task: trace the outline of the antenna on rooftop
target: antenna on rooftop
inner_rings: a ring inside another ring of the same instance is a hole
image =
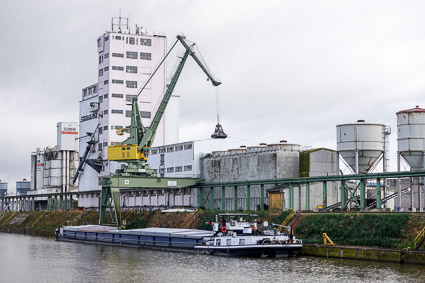
[[[123,33],[122,32],[123,30],[127,30],[129,33],[129,27],[128,22],[129,24],[129,18],[121,17],[121,8],[119,12],[119,17],[113,17],[111,21],[111,27],[113,32]]]

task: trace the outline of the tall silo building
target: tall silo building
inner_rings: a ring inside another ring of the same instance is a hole
[[[128,137],[128,133],[121,136],[116,134],[116,130],[130,125],[131,107],[131,101],[139,92],[154,71],[156,67],[167,51],[167,37],[163,34],[155,33],[151,34],[136,26],[135,32],[131,34],[127,18],[112,18],[112,30],[104,33],[97,38],[98,63],[98,83],[83,90],[83,96],[80,102],[80,162],[83,158],[87,144],[91,137],[85,133],[95,133],[96,138],[93,142],[86,159],[107,160],[107,146],[114,145],[122,142]],[[166,89],[166,66],[162,64],[138,98],[142,121],[145,126],[149,126]],[[178,142],[178,96],[172,96],[156,134],[154,146],[160,146]],[[85,163],[80,172],[80,191],[95,190],[99,188],[99,178],[116,170],[121,165],[115,162],[102,162],[99,174]],[[92,96],[84,92],[92,90]]]

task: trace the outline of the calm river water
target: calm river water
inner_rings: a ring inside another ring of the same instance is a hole
[[[232,258],[202,255],[105,246],[74,243],[58,242],[53,239],[11,234],[0,233],[0,282],[233,282],[237,283],[248,282],[425,282],[425,266],[367,262],[361,261],[303,257],[284,259],[266,259]]]

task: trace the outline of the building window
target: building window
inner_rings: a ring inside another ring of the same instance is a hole
[[[175,151],[182,151],[183,150],[183,146],[181,145],[175,147]]]
[[[126,57],[129,59],[137,59],[137,52],[127,51],[126,53]]]
[[[159,150],[160,153],[165,153],[166,152],[165,148],[161,147]]]
[[[98,151],[102,151],[102,143],[99,143],[98,146]]]
[[[103,131],[107,131],[108,130],[108,126],[107,125],[103,127]]]
[[[147,39],[141,38],[140,41],[140,45],[151,46],[151,39]]]
[[[103,128],[101,127],[100,126],[98,132],[99,130],[99,134],[102,134],[103,132]]]
[[[120,53],[112,53],[112,57],[119,57],[123,58],[124,56],[124,54]]]
[[[115,40],[121,40],[121,36],[115,36]]]
[[[174,148],[172,145],[171,147],[167,147],[167,152],[174,152]]]
[[[114,129],[121,129],[124,127],[122,126],[115,125],[115,127],[113,124],[111,127],[112,131]]]
[[[131,110],[126,110],[126,117],[131,117]]]
[[[112,66],[112,70],[124,71],[123,70],[125,69],[123,67],[119,66]]]
[[[103,57],[99,56],[99,64],[103,63],[102,62],[102,58]]]
[[[108,114],[108,110],[104,110],[104,115],[107,115]]]
[[[105,39],[105,41],[108,41],[109,40],[109,36],[106,36]]]
[[[129,37],[129,44],[130,44],[134,45],[135,43],[135,38],[133,37]]]
[[[103,76],[103,69],[99,69],[99,76]]]
[[[107,65],[104,69],[105,72],[109,70],[109,67]]]
[[[174,172],[174,167],[168,167],[167,169],[167,173],[171,173]]]
[[[104,85],[107,85],[108,84],[108,80],[105,80],[104,83]]]
[[[123,94],[112,93],[112,97],[115,98],[123,98]]]
[[[105,53],[104,58],[106,58],[104,59],[109,58],[109,53]]]
[[[137,73],[137,67],[135,66],[126,66],[126,72],[129,73]]]
[[[156,149],[151,149],[151,155],[155,155],[158,154],[158,150]]]
[[[112,109],[111,112],[113,114],[123,114],[123,110]]]
[[[111,145],[121,145],[121,142],[111,142]]]
[[[184,166],[184,171],[192,171],[192,165],[186,165],[188,166]]]
[[[126,101],[131,102],[133,99],[134,98],[138,97],[135,95],[126,95]]]
[[[99,103],[102,103],[103,101],[103,96],[99,96]]]
[[[103,142],[103,146],[105,147],[109,145],[108,144],[107,142]]]
[[[186,144],[185,146],[184,144],[184,149],[187,150],[193,149],[192,148],[192,144]]]
[[[123,80],[116,80],[112,79],[112,83],[119,84],[123,84]]]
[[[140,111],[141,118],[151,118],[151,112],[145,111]]]
[[[98,45],[98,47],[101,47],[101,41],[100,37],[97,41]]]
[[[175,167],[175,172],[182,172],[183,170],[182,166],[179,166]]]
[[[140,52],[140,59],[147,60],[151,60],[151,53],[148,53]]]
[[[107,99],[108,98],[108,94],[105,94],[104,97],[104,99]]]
[[[126,86],[129,88],[137,88],[137,81],[126,81]]]

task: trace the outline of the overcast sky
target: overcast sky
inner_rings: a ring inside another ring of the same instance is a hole
[[[283,139],[306,146],[336,148],[336,124],[355,122],[359,119],[390,125],[393,131],[391,138],[391,169],[396,170],[396,112],[419,105],[424,107],[425,75],[425,1],[340,1],[294,1],[227,1],[223,0],[207,1],[161,0],[129,1],[43,1],[1,0],[0,24],[2,28],[0,60],[0,180],[9,182],[9,189],[14,188],[15,181],[30,177],[30,155],[35,149],[56,145],[56,123],[60,121],[78,121],[81,89],[97,82],[97,61],[96,38],[110,28],[111,17],[122,16],[130,17],[132,32],[136,23],[146,28],[148,32],[165,32],[170,45],[178,33],[183,33],[198,45],[206,62],[223,83],[220,87],[221,121],[225,131],[232,137],[253,141],[273,143]],[[216,122],[214,89],[193,61],[188,60],[174,93],[180,95],[180,140],[206,139],[211,135]],[[173,58],[168,64],[169,71],[175,63]]]

